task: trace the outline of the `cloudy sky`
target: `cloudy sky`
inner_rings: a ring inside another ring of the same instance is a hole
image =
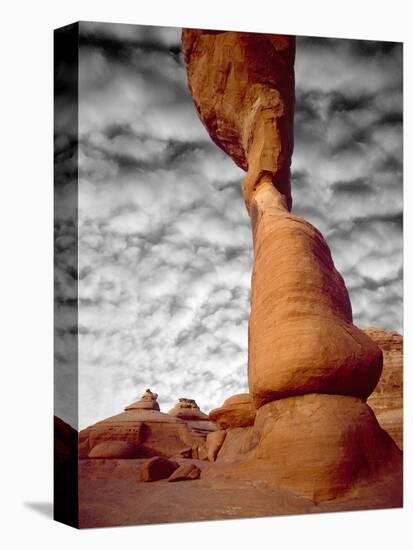
[[[81,428],[119,411],[149,387],[158,393],[162,410],[166,411],[181,397],[195,398],[204,411],[220,405],[226,397],[247,389],[247,331],[252,254],[249,221],[241,195],[242,172],[211,140],[197,117],[187,86],[180,46],[180,29],[89,23],[81,23],[79,87],[79,424]],[[372,325],[402,331],[402,49],[400,44],[326,39],[299,38],[297,42],[295,141],[292,171],[293,210],[322,230],[351,295],[355,323],[361,327]]]

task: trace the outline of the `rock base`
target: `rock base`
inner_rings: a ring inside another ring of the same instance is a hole
[[[281,399],[267,404],[258,410],[253,428],[238,428],[229,430],[217,455],[216,463],[204,469],[202,477],[222,484],[229,480],[240,479],[263,483],[268,487],[284,489],[318,502],[329,500],[351,493],[361,487],[372,486],[386,482],[392,483],[396,501],[401,501],[402,489],[402,454],[390,436],[380,427],[370,407],[358,398],[332,395],[311,394],[303,396]]]

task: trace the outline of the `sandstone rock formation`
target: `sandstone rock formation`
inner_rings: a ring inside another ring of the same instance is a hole
[[[167,413],[171,416],[184,420],[187,424],[191,431],[197,434],[206,440],[208,434],[214,432],[217,428],[215,423],[211,422],[208,415],[202,412],[199,408],[195,400],[186,398],[179,398],[178,403]],[[199,458],[199,452],[205,445],[199,445],[197,449],[193,448],[190,456],[187,452],[186,454],[188,457]],[[180,451],[179,455],[183,456],[185,449]]]
[[[222,462],[231,464],[237,462],[241,459],[245,460],[247,458],[247,454],[254,446],[255,441],[252,437],[254,433],[259,435],[254,429],[254,427],[248,427],[246,428],[235,428],[226,430],[225,438],[223,439],[222,444],[217,450],[215,460],[222,464]],[[277,454],[276,449],[273,449],[275,457]]]
[[[238,394],[226,399],[221,407],[211,410],[208,417],[222,429],[241,427],[245,427],[253,425],[255,420],[256,410],[251,397],[249,394]]]
[[[178,402],[168,413],[169,415],[177,417],[186,420],[209,420],[208,416],[200,410],[195,400],[186,398],[179,398]]]
[[[330,251],[321,234],[308,222],[289,213],[283,203],[281,195],[270,183],[262,184],[255,193],[251,206],[254,244],[254,258],[249,335],[249,381],[250,391],[257,407],[274,399],[313,392],[356,396],[366,400],[379,380],[382,366],[382,353],[370,338],[353,325],[350,301],[344,282],[334,266]]]
[[[215,432],[210,433],[207,437],[206,445],[207,457],[209,461],[214,462],[220,449],[222,446],[226,436],[226,430],[220,430]]]
[[[159,405],[157,401],[158,394],[154,393],[149,389],[147,389],[141,398],[137,401],[125,407],[125,410],[134,410],[138,409],[153,410],[160,411]]]
[[[268,177],[286,197],[287,203],[291,205],[290,180],[290,163],[293,146],[294,78],[295,38],[290,36],[266,34],[227,32],[187,29],[183,29],[182,44],[188,75],[188,84],[200,117],[214,142],[227,152],[239,166],[248,172],[243,184],[244,196],[248,208],[256,187],[263,176]]]
[[[179,466],[177,462],[165,458],[159,457],[153,457],[146,462],[143,467],[139,472],[139,481],[148,482],[159,481],[157,480],[168,478]]]
[[[378,385],[368,399],[368,404],[374,412],[381,426],[389,433],[400,449],[403,449],[403,337],[399,334],[393,331],[370,327],[363,330],[380,348],[383,353],[383,371]]]
[[[184,464],[178,467],[168,478],[168,482],[173,482],[191,480],[199,479],[201,471],[195,464],[189,463],[191,464]]]
[[[295,397],[273,401],[259,409],[252,439],[259,438],[255,454],[258,459],[274,461],[276,467],[274,471],[282,486],[290,488],[315,500],[323,500],[335,497],[344,493],[357,482],[374,481],[384,472],[391,475],[395,465],[401,468],[401,456],[388,434],[382,430],[370,408],[363,401],[351,397],[310,394],[300,397]],[[277,466],[280,462],[282,466],[277,472]]]
[[[133,443],[126,441],[115,440],[113,441],[107,441],[100,443],[93,447],[89,454],[89,458],[128,458],[126,459],[136,458],[140,456],[140,451],[138,446]]]
[[[246,429],[240,428],[229,430],[217,455],[217,461],[213,469],[204,471],[208,479],[261,479],[269,487],[287,489],[316,501],[327,500],[341,496],[359,484],[369,483],[373,486],[384,479],[391,480],[396,472],[401,473],[401,455],[391,438],[379,425],[371,409],[359,398],[321,394],[308,394],[273,401],[259,408],[254,426]],[[400,483],[400,477],[394,481]]]
[[[254,261],[249,332],[249,380],[250,392],[257,407],[276,398],[316,392],[359,396],[365,400],[372,391],[380,378],[382,360],[381,353],[377,346],[352,324],[351,304],[344,282],[334,266],[328,246],[319,232],[307,222],[289,213],[291,202],[289,173],[292,149],[294,97],[294,37],[247,33],[183,30],[183,46],[190,89],[201,120],[216,143],[248,172],[244,182],[244,196],[251,218],[254,246]]]
[[[319,231],[306,221],[291,213],[290,165],[293,143],[294,82],[294,37],[260,34],[186,29],[181,33],[189,87],[200,118],[213,140],[247,173],[243,183],[243,192],[252,227],[254,250],[249,337],[248,373],[249,394],[257,411],[252,425],[253,412],[245,426],[236,425],[239,418],[228,405],[211,412],[209,417],[226,429],[225,436],[210,437],[209,456],[217,462],[205,470],[205,475],[216,476],[221,463],[224,477],[246,474],[251,479],[271,480],[279,486],[318,500],[334,498],[368,481],[373,484],[392,473],[400,485],[401,454],[392,440],[380,427],[372,411],[364,402],[376,387],[382,371],[382,351],[369,336],[353,325],[350,299],[343,280],[334,265],[329,248]]]
[[[402,444],[402,338],[397,334],[377,329],[360,330],[353,325],[349,296],[343,280],[334,265],[328,246],[320,232],[306,221],[291,213],[290,164],[293,144],[294,78],[294,37],[261,34],[212,31],[184,30],[182,36],[189,86],[200,117],[212,139],[246,171],[242,192],[251,221],[254,248],[248,364],[249,393],[232,396],[206,416],[193,399],[183,398],[166,414],[161,412],[155,394],[148,389],[140,400],[126,407],[122,413],[99,422],[80,433],[81,477],[82,525],[97,525],[93,510],[102,509],[107,521],[119,522],[115,510],[127,510],[121,520],[131,522],[137,510],[145,523],[162,517],[165,521],[263,515],[402,506]],[[155,482],[150,493],[139,483],[130,484],[130,480]],[[65,457],[65,442],[56,446]],[[178,486],[175,481],[198,480]],[[145,506],[148,493],[154,506]]]
[[[178,455],[181,451],[189,448],[192,449],[192,458],[197,458],[198,452],[198,447],[204,448],[207,434],[216,429],[215,425],[206,418],[206,420],[185,420],[161,412],[154,393],[147,390],[141,400],[126,407],[124,412],[99,422],[81,431],[79,435],[79,448],[80,458],[91,456],[95,453],[94,449],[101,444],[118,441],[125,447],[125,443],[134,445],[134,457],[151,457],[156,456],[169,457]],[[119,446],[119,453],[116,457],[115,445],[111,445],[113,458],[123,458],[124,450]]]

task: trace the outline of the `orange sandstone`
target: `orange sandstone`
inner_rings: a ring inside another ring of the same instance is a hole
[[[365,483],[377,484],[387,477],[395,480],[397,494],[401,477],[401,453],[389,435],[382,429],[365,401],[374,390],[382,372],[383,353],[369,336],[353,325],[350,299],[343,280],[334,265],[329,248],[319,231],[303,219],[291,214],[290,164],[293,147],[294,79],[294,37],[277,35],[185,29],[181,35],[190,90],[200,118],[212,138],[246,173],[243,183],[243,194],[252,225],[254,251],[249,338],[248,373],[249,391],[256,414],[254,423],[239,424],[240,415],[228,404],[211,412],[210,416],[225,432],[210,438],[209,457],[216,462],[205,469],[202,475],[208,479],[220,478],[220,482],[235,477],[268,482],[317,500],[328,500],[353,490]],[[400,494],[394,498],[400,502]]]
[[[381,426],[389,433],[400,449],[403,449],[403,337],[398,332],[371,327],[362,330],[381,348],[383,355],[383,371],[378,385],[368,399],[368,404],[374,412]]]

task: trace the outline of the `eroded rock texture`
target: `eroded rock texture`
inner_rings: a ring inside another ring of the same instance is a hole
[[[377,486],[385,482],[394,493],[396,501],[401,502],[401,476],[402,460],[400,452],[387,432],[381,428],[369,406],[358,398],[320,394],[307,394],[273,401],[259,408],[254,427],[229,429],[219,449],[215,451],[215,463],[204,470],[203,477],[221,485],[232,484],[236,479],[257,480],[272,488],[282,488],[307,497],[315,501],[329,500],[345,494],[361,485]]]
[[[182,40],[189,85],[199,116],[213,140],[240,166],[247,172],[243,184],[244,197],[251,220],[254,248],[249,336],[248,379],[253,413],[244,424],[244,409],[229,403],[209,414],[224,430],[207,441],[208,459],[215,462],[204,471],[204,477],[224,480],[236,476],[269,482],[317,500],[333,499],[364,483],[377,484],[383,478],[396,479],[395,498],[400,499],[401,454],[394,442],[378,423],[372,410],[364,403],[376,386],[381,375],[383,358],[381,349],[368,335],[353,325],[350,300],[343,280],[334,265],[329,248],[320,232],[305,220],[291,214],[290,164],[293,147],[294,75],[294,38],[288,36],[186,29],[182,33]]]
[[[198,448],[206,449],[206,437],[212,431],[216,430],[216,426],[207,417],[194,419],[190,418],[184,419],[160,412],[157,400],[157,395],[147,390],[140,400],[126,407],[124,412],[101,421],[81,431],[79,435],[79,450],[80,458],[104,458],[105,453],[107,458],[139,458],[157,456],[167,457],[178,456],[184,451],[194,458],[198,458]]]
[[[254,243],[254,260],[249,337],[249,380],[250,392],[257,407],[277,398],[316,392],[357,396],[366,399],[376,386],[381,372],[382,358],[380,349],[363,333],[352,324],[351,304],[345,284],[334,266],[328,246],[320,233],[308,222],[289,213],[291,202],[289,169],[293,145],[294,67],[295,42],[293,37],[250,33],[183,30],[183,45],[190,89],[200,117],[214,141],[248,172],[244,182],[244,195],[251,218]]]
[[[254,196],[251,206],[254,244],[254,258],[249,335],[249,388],[257,407],[274,399],[309,393],[322,393],[348,395],[367,399],[379,380],[382,366],[382,352],[368,336],[353,325],[350,300],[343,279],[335,268],[328,245],[318,230],[305,220],[289,213],[283,204],[281,195],[270,183],[259,186]]]
[[[249,394],[237,394],[225,400],[221,407],[211,410],[209,414],[209,418],[222,429],[252,426],[254,422],[256,414],[256,410],[252,399]]]
[[[186,398],[179,398],[178,403],[167,413],[172,416],[186,420],[203,420],[208,421],[209,419],[208,415],[202,412],[197,404],[195,400]]]
[[[168,478],[173,472],[179,468],[179,464],[174,461],[169,460],[165,458],[159,457],[153,457],[146,462],[143,467],[139,472],[139,481],[149,482],[158,481],[162,479]]]
[[[108,440],[95,445],[89,453],[89,458],[104,458],[108,459],[115,458],[128,458],[126,459],[136,458],[140,456],[140,452],[139,447],[135,444],[128,441],[114,440]]]
[[[184,29],[182,35],[182,45],[188,72],[188,83],[199,115],[214,142],[230,155],[235,163],[248,172],[243,184],[245,199],[248,207],[255,189],[263,176],[267,176],[284,195],[291,207],[290,178],[290,165],[293,146],[294,76],[295,38],[291,36]]]
[[[138,410],[142,409],[147,410],[152,410],[161,411],[158,402],[157,403],[158,394],[154,393],[148,388],[139,400],[125,407],[125,411],[132,410]]]
[[[401,450],[403,447],[403,337],[396,332],[377,328],[370,327],[363,330],[381,349],[383,354],[383,371],[379,382],[375,390],[368,399],[368,403],[374,412],[380,424],[392,437]]]

